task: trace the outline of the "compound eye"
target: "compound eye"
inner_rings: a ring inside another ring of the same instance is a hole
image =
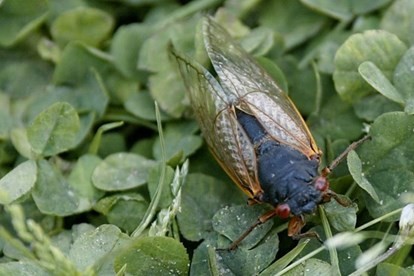
[[[315,180],[314,185],[315,189],[316,189],[322,192],[326,191],[329,187],[329,183],[325,176],[320,176]]]
[[[276,207],[276,214],[281,218],[288,218],[290,215],[290,208],[288,204],[284,203],[285,204],[281,204]]]

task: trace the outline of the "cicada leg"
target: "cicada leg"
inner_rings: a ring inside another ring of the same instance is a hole
[[[371,138],[368,134],[362,138],[360,140],[356,141],[349,145],[345,151],[340,154],[330,165],[322,170],[321,176],[319,176],[315,182],[315,184],[319,190],[323,191],[322,202],[329,202],[333,198],[341,205],[345,207],[352,205],[352,203],[349,199],[340,196],[333,191],[329,189],[329,184],[326,177],[330,174],[333,169],[345,158],[350,151],[354,150],[363,143],[367,140]]]
[[[247,203],[249,206],[252,206],[258,204],[262,203],[252,198],[248,198]]]
[[[254,196],[250,198],[249,197],[247,202],[249,206],[250,206],[263,203],[263,191],[261,190],[257,192],[253,191],[252,190],[253,195]]]
[[[231,250],[232,250],[236,249],[239,243],[245,238],[258,226],[266,222],[277,215],[277,210],[276,208],[267,212],[258,218],[258,220],[252,225],[236,240],[230,245],[228,249]]]
[[[305,221],[303,217],[304,216],[296,216],[290,219],[288,226],[288,236],[292,237],[293,239],[298,240],[304,238],[316,238],[319,242],[323,243],[317,232],[313,231],[309,231],[304,233],[301,233],[301,229],[305,226]]]
[[[331,198],[333,198],[341,205],[345,207],[348,207],[352,205],[352,201],[350,201],[347,197],[339,195],[333,191],[331,190],[327,190],[323,195],[322,201],[325,202],[329,202]]]
[[[368,135],[365,136],[359,140],[352,143],[335,159],[332,161],[330,165],[322,170],[322,176],[327,176],[347,155],[350,151],[354,150],[367,140],[368,140],[372,137]]]

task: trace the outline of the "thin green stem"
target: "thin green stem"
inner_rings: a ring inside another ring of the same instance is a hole
[[[356,228],[354,231],[354,232],[358,232],[363,230],[387,218],[395,215],[401,212],[402,208],[400,208],[393,211],[375,219],[361,226]]]
[[[283,275],[289,271],[290,270],[304,262],[309,259],[321,252],[326,248],[323,246],[321,246],[303,257],[297,260],[290,265],[285,268],[276,274],[275,276],[279,276]]]
[[[160,200],[164,184],[167,166],[166,167],[166,162],[165,142],[162,129],[161,118],[160,112],[157,104],[155,101],[155,107],[157,123],[158,130],[160,139],[161,153],[162,159],[160,177],[157,189],[153,198],[141,222],[131,235],[133,237],[140,236],[154,218],[157,208],[158,204]]]
[[[314,71],[316,82],[316,89],[315,104],[315,108],[313,113],[316,115],[319,115],[322,102],[322,88],[320,75],[317,69],[317,66],[315,62],[312,62],[312,66]]]
[[[328,248],[332,267],[332,273],[333,271],[335,275],[341,275],[339,267],[339,261],[337,252],[335,248],[330,247]],[[320,216],[324,230],[326,237],[326,239],[332,238],[332,232],[327,218],[324,210],[322,206],[318,207],[320,215]]]

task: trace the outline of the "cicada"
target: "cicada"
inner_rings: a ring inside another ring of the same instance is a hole
[[[203,19],[202,30],[206,52],[217,74],[219,81],[201,65],[171,48],[172,56],[174,56],[187,89],[189,98],[197,120],[210,150],[215,158],[230,177],[249,197],[251,203],[269,203],[275,207],[263,216],[229,247],[233,248],[257,226],[276,216],[283,218],[291,217],[288,227],[288,236],[298,237],[302,228],[305,224],[304,215],[313,213],[318,205],[329,200],[333,197],[339,200],[335,193],[330,190],[326,176],[346,153],[341,156],[329,167],[318,172],[322,154],[302,117],[289,97],[254,59],[232,39],[228,33],[210,17]],[[351,145],[347,151],[357,146],[359,142]]]

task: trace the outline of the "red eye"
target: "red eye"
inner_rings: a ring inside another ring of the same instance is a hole
[[[315,189],[316,189],[323,192],[324,191],[326,191],[329,187],[329,183],[325,176],[320,176],[318,177],[317,177],[314,183],[314,185]]]
[[[276,214],[281,218],[288,218],[290,214],[290,209],[289,205],[285,203],[286,204],[281,204],[276,207]]]

